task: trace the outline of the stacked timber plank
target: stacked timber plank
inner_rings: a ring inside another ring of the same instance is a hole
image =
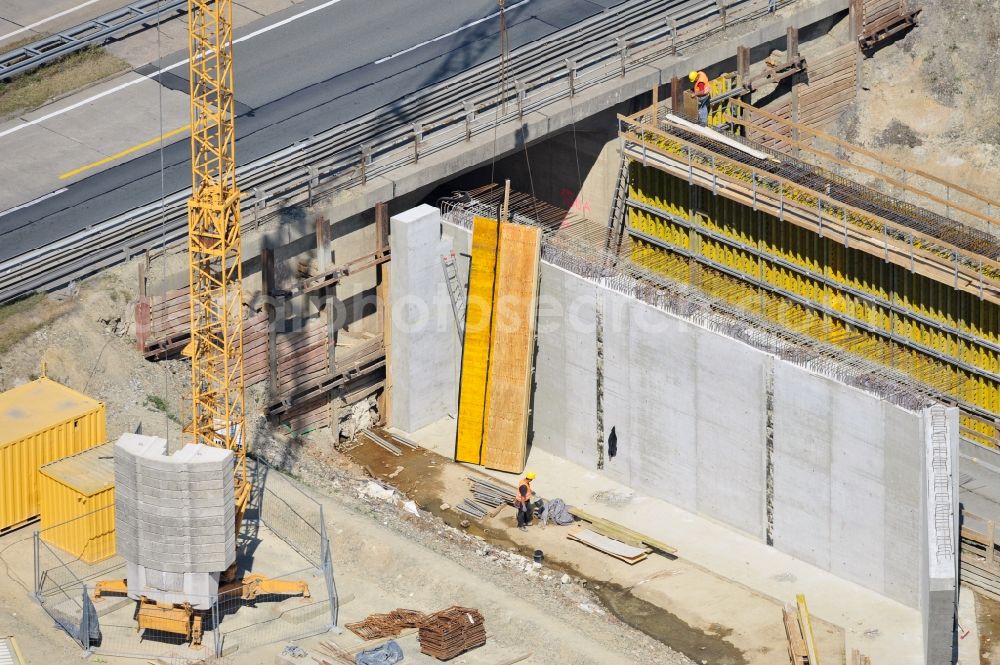
[[[798,122],[812,127],[821,128],[834,122],[844,110],[854,102],[856,95],[856,81],[857,71],[856,48],[852,43],[834,49],[818,58],[810,58],[808,66],[808,83],[800,86],[798,104]]]
[[[190,339],[190,302],[188,289],[184,288],[167,292],[162,296],[151,296],[135,305],[136,326],[144,329],[137,331],[137,338],[140,342],[140,350],[147,360],[160,360],[179,356],[183,348]],[[267,318],[265,314],[261,313],[244,320],[244,347],[245,365],[249,364],[259,352],[265,359],[262,374],[251,381],[247,379],[248,384],[266,379],[266,358]],[[263,341],[263,349],[258,348]]]
[[[574,540],[611,556],[631,565],[646,559],[652,551],[650,548],[632,546],[615,539],[608,537],[586,528],[577,528],[567,532],[567,538]]]
[[[792,142],[810,143],[812,135],[807,132],[799,132],[796,125],[804,125],[819,129],[830,125],[855,101],[857,86],[857,47],[851,43],[836,48],[820,56],[810,58],[807,65],[808,78],[794,84],[791,98],[761,108],[771,116],[754,114],[752,108],[745,111],[747,135],[751,140],[764,146],[787,154],[793,150]]]
[[[486,641],[486,634],[484,620],[481,613],[476,609],[454,606],[429,616],[419,628],[418,639],[422,653],[432,656],[440,660],[448,660],[466,651],[483,645]]]
[[[677,549],[663,542],[640,533],[614,522],[593,515],[575,507],[568,507],[569,511],[573,516],[590,524],[590,530],[604,536],[636,548],[648,548],[669,555],[675,555]]]
[[[819,661],[812,628],[811,621],[805,598],[802,594],[797,594],[795,606],[788,605],[782,608],[783,621],[787,639],[789,656],[791,665],[818,665]]]
[[[861,25],[858,35],[860,46],[865,49],[869,49],[901,32],[907,30],[915,25],[915,18],[918,11],[908,11],[906,0],[862,0]]]
[[[1000,601],[1000,537],[995,522],[963,510],[961,533],[960,582],[970,586],[978,592]]]
[[[473,463],[508,472],[520,472],[525,464],[537,302],[541,233],[538,228],[475,217],[474,222],[468,308],[464,341],[455,460]]]

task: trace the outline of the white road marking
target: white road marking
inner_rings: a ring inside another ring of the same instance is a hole
[[[26,203],[21,204],[0,212],[0,217],[4,216],[21,209],[29,207],[44,200],[65,192],[67,188],[63,188],[46,194]]]
[[[9,128],[0,132],[0,138],[9,135],[33,125],[41,123],[137,84],[149,80],[154,80],[159,74],[164,73],[185,65],[189,62],[188,58],[163,68],[148,76],[142,76],[113,87],[107,90],[40,117]],[[255,31],[234,40],[234,44],[243,42],[277,28],[336,4],[342,0],[330,0],[326,2]]]
[[[380,64],[395,58],[399,56],[413,51],[423,46],[454,35],[489,20],[499,16],[499,10],[489,15],[464,25],[456,29],[429,40],[420,43],[388,56],[376,60],[373,64]],[[529,0],[522,0],[504,9],[509,11],[521,6],[528,4]]]
[[[33,29],[50,21],[74,12],[99,1],[100,0],[88,0],[76,6],[50,16],[2,36],[0,36],[0,43],[14,36]]]

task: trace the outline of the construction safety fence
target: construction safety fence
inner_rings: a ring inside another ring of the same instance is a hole
[[[91,514],[35,533],[22,543],[32,545],[34,597],[59,627],[89,653],[142,658],[205,658],[244,653],[261,646],[323,633],[336,624],[339,606],[322,506],[293,482],[259,462],[251,465],[255,488],[237,544],[238,575],[247,581],[250,572],[264,574],[270,583],[257,594],[245,583],[204,598],[189,596],[195,609],[190,619],[159,617],[158,624],[167,630],[138,629],[136,600],[110,592],[96,594],[99,581],[125,579],[127,562],[117,554],[91,564],[55,545],[54,531],[78,529]],[[274,587],[284,587],[287,592],[271,592]],[[100,510],[113,512],[114,505]],[[302,593],[303,582],[308,594]]]

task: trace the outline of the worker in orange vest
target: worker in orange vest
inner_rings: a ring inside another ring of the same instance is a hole
[[[520,530],[526,530],[526,526],[531,522],[533,509],[532,504],[533,492],[531,487],[531,483],[536,477],[536,473],[528,471],[525,476],[518,484],[514,501],[517,512],[517,525]]]
[[[698,121],[701,126],[707,126],[708,113],[711,96],[711,92],[708,77],[704,71],[691,71],[688,78],[693,85],[692,93],[698,101]]]

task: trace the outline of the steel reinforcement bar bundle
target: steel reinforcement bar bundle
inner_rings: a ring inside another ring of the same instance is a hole
[[[769,14],[768,0],[631,0],[510,53],[508,64],[508,88],[498,95],[496,80],[496,58],[402,100],[317,134],[238,168],[238,178],[244,193],[241,204],[246,228],[287,206],[321,199],[416,162],[422,158],[494,131],[494,125],[517,121],[524,115],[573,96],[586,89],[620,77],[650,61],[688,50],[728,27],[760,18]],[[87,229],[0,263],[0,303],[34,291],[54,289],[132,257],[145,250],[175,243],[185,239],[187,189],[165,195],[162,205],[158,200],[115,217],[93,223]],[[778,8],[793,4],[797,0],[779,0]]]

